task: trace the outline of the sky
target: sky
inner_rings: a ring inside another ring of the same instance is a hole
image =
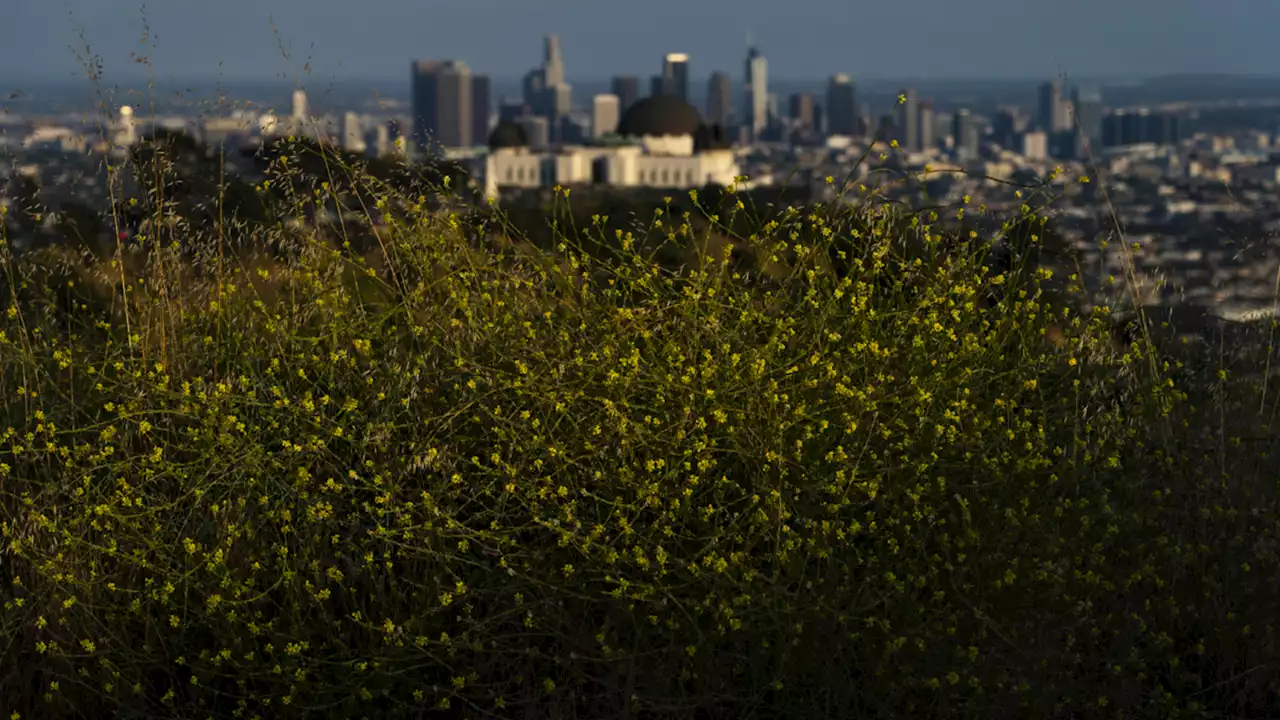
[[[455,58],[497,78],[516,78],[540,61],[542,34],[560,34],[569,79],[599,79],[622,73],[645,76],[659,72],[664,52],[688,52],[695,78],[721,68],[739,76],[749,31],[769,60],[771,77],[793,80],[822,78],[838,71],[869,79],[1031,78],[1053,76],[1130,77],[1185,73],[1280,74],[1280,44],[1273,41],[1280,23],[1278,0],[896,0],[871,4],[848,0],[306,0],[160,0],[147,7],[139,0],[0,0],[0,80],[8,83],[83,78],[85,46],[102,61],[107,80],[146,76],[148,69],[131,59],[131,52],[149,58],[156,79],[286,79],[294,81],[407,77],[413,58]]]

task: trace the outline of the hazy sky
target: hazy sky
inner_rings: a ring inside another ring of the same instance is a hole
[[[847,0],[273,0],[157,0],[147,7],[137,0],[0,0],[0,75],[6,82],[72,77],[82,71],[74,53],[84,47],[77,28],[104,63],[108,77],[140,74],[128,55],[133,51],[151,57],[158,77],[195,78],[299,77],[310,58],[312,82],[336,77],[391,78],[407,75],[411,58],[455,57],[498,77],[515,77],[539,61],[543,33],[561,34],[569,77],[603,78],[620,71],[645,75],[657,72],[665,51],[689,52],[695,77],[723,68],[738,76],[748,29],[769,59],[771,76],[790,79],[819,78],[840,70],[865,78],[1038,77],[1052,75],[1150,75],[1187,72],[1270,74],[1280,71],[1280,44],[1273,41],[1280,22],[1279,0],[898,0],[870,3]],[[149,46],[143,43],[144,15],[154,34]],[[281,40],[292,49],[289,61],[280,53]]]

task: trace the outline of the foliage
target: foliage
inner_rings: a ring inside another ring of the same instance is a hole
[[[1275,585],[1280,519],[1263,379],[1177,366],[1144,340],[1116,348],[1106,306],[1086,315],[1045,298],[1030,229],[994,263],[993,237],[941,234],[928,221],[873,202],[778,212],[756,228],[712,233],[748,210],[731,191],[699,219],[696,193],[687,216],[660,205],[648,227],[698,258],[658,263],[640,228],[561,230],[549,248],[495,246],[461,212],[368,182],[379,223],[362,250],[313,225],[262,224],[253,238],[273,253],[221,254],[217,226],[191,222],[94,261],[49,251],[16,261],[6,254],[0,327],[0,644],[0,703],[25,717],[495,717],[1203,717],[1277,711]],[[324,202],[331,185],[297,194],[295,203]],[[155,228],[180,210],[147,204]],[[772,262],[768,283],[748,275]]]

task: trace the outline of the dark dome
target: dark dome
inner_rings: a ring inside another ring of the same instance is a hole
[[[651,96],[637,102],[627,109],[620,121],[617,131],[618,135],[639,137],[650,136],[679,136],[695,134],[703,123],[696,109],[680,97],[670,94]]]
[[[488,144],[490,151],[502,148],[520,148],[529,146],[527,134],[523,126],[513,122],[505,121],[499,123],[490,134]]]
[[[694,134],[694,146],[696,152],[727,149],[732,148],[732,142],[720,124],[716,123],[711,125],[701,124]]]

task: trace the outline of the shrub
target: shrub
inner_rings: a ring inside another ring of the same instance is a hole
[[[748,282],[726,244],[696,267],[658,267],[624,234],[593,255],[567,230],[557,252],[486,253],[449,210],[412,214],[378,229],[378,263],[291,229],[296,251],[272,262],[189,265],[177,245],[151,240],[127,276],[116,259],[81,265],[7,259],[0,344],[0,507],[3,511],[0,697],[25,716],[148,717],[546,717],[1187,716],[1275,711],[1276,498],[1270,442],[1232,437],[1250,409],[1245,381],[1203,373],[1196,410],[1149,342],[1116,349],[1104,306],[1086,315],[1042,297],[1047,270],[991,269],[985,250],[939,252],[940,233],[886,208],[867,205],[784,215],[738,246],[783,268],[771,284]],[[706,238],[659,211],[672,237],[696,249]]]

